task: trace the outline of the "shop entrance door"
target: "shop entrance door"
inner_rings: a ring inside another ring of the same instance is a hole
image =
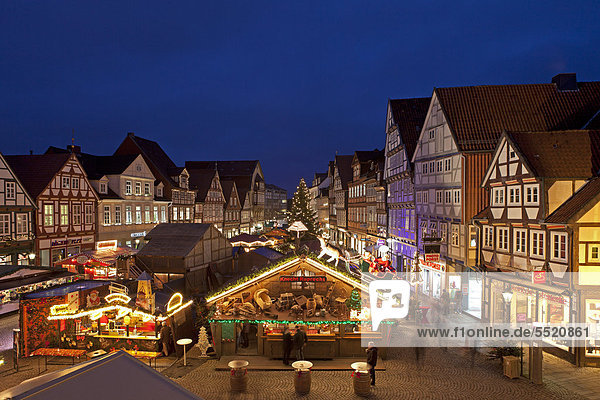
[[[258,325],[255,323],[236,323],[236,354],[241,355],[258,355]]]

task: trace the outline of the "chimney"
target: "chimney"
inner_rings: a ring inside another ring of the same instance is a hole
[[[30,152],[30,155],[33,155],[33,150],[28,151]]]
[[[129,137],[134,137],[135,136],[134,132],[128,132],[127,135]]]
[[[81,154],[81,147],[77,145],[68,145],[67,148],[70,152],[78,155]]]
[[[558,91],[577,91],[578,89],[576,75],[576,73],[562,73],[555,75],[552,79],[552,83],[555,84]]]

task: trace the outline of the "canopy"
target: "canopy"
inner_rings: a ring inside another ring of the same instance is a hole
[[[82,252],[68,258],[59,261],[54,264],[57,266],[70,265],[93,266],[100,266],[104,267],[116,264],[117,258],[120,257],[125,257],[134,255],[139,251],[126,246],[125,246],[114,249],[107,249]]]

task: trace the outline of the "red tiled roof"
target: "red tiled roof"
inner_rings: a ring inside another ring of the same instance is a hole
[[[587,178],[597,175],[600,170],[600,131],[576,130],[569,131],[539,132],[512,132],[506,134],[525,158],[530,167],[534,169],[533,173],[539,177],[562,178]]]
[[[431,99],[431,97],[423,98],[397,99],[390,100],[390,106],[394,122],[398,127],[402,142],[406,149],[408,160],[412,159],[428,110]]]
[[[503,131],[545,131],[581,129],[593,118],[600,108],[600,82],[578,82],[578,91],[558,91],[555,84],[537,84],[482,86],[443,88],[436,88],[434,92],[441,104],[460,151],[492,151]]]
[[[591,201],[600,195],[600,177],[595,177],[590,180],[576,192],[545,219],[545,223],[567,223],[584,207]]]
[[[24,155],[8,155],[4,157],[10,166],[24,186],[27,191],[32,198],[36,199],[41,192],[45,189],[57,173],[65,164],[71,155],[68,152],[63,154]]]

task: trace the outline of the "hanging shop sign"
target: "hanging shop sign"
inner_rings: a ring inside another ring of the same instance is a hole
[[[429,262],[423,259],[419,261],[421,261],[421,265],[424,267],[436,270],[443,272],[445,272],[445,265],[434,262]]]
[[[129,235],[133,238],[140,237],[145,237],[146,235],[146,231],[142,231],[144,232],[139,232],[131,233],[131,235]]]
[[[425,262],[439,262],[440,260],[440,255],[438,254],[424,254]]]
[[[541,284],[546,283],[546,271],[533,271],[532,276],[532,283],[535,284]]]
[[[279,278],[280,282],[325,282],[327,281],[326,276],[321,275],[313,276],[307,276],[283,275]]]
[[[103,250],[110,250],[115,251],[117,248],[117,240],[109,240],[105,241],[100,241],[96,243],[96,250],[100,251]]]

